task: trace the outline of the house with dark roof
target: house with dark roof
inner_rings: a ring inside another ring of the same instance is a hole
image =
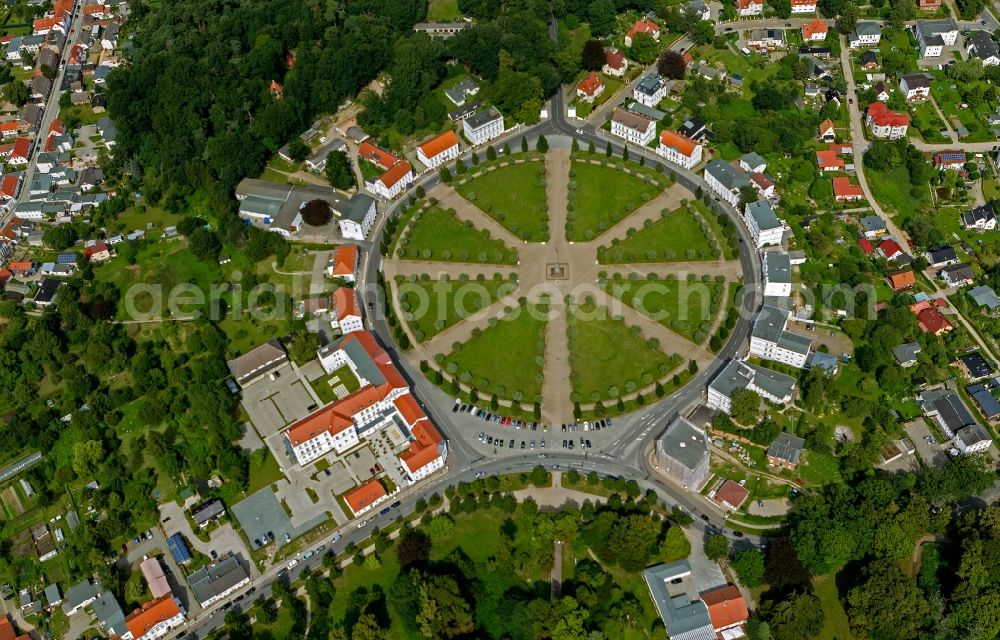
[[[949,287],[964,286],[970,284],[974,281],[975,274],[971,266],[967,264],[953,264],[941,270],[939,274],[941,278]]]
[[[709,471],[709,454],[708,441],[705,431],[679,415],[667,427],[663,434],[655,442],[655,454],[658,467],[671,478],[686,488],[699,490],[706,481]]]
[[[188,580],[195,597],[204,610],[214,603],[250,584],[250,577],[247,571],[240,562],[240,556],[230,555],[214,564],[200,569],[188,575]]]
[[[948,438],[952,438],[956,432],[962,428],[977,423],[959,397],[954,391],[947,389],[938,389],[923,392],[917,397],[927,417],[933,417]]]
[[[954,362],[966,378],[973,381],[979,380],[994,375],[996,371],[989,361],[987,361],[979,351],[976,351],[959,356]]]
[[[199,527],[204,527],[209,523],[225,514],[225,508],[221,500],[213,499],[194,507],[191,511],[191,517]]]
[[[245,387],[259,380],[264,376],[288,362],[288,356],[281,344],[276,339],[272,339],[246,353],[227,362],[230,372],[241,387]]]
[[[977,59],[981,61],[983,66],[993,66],[1000,65],[1000,47],[989,32],[981,30],[977,30],[965,36],[965,40],[966,50],[970,59]]]
[[[993,390],[998,386],[995,381],[991,380],[986,383],[981,383],[967,386],[966,391],[988,421],[994,422],[1000,419],[1000,402],[993,394]]]
[[[996,215],[992,206],[988,203],[974,208],[961,214],[961,219],[962,227],[968,230],[987,231],[996,229]]]
[[[716,635],[707,606],[700,598],[693,582],[691,565],[684,559],[673,563],[657,565],[644,570],[643,576],[651,597],[671,640],[716,640]]]
[[[925,257],[930,267],[938,268],[956,264],[958,260],[955,250],[949,245],[932,245],[925,253]]]
[[[903,367],[907,367],[914,366],[917,362],[917,357],[922,350],[918,342],[911,342],[898,345],[892,349],[895,361]]]
[[[769,466],[779,466],[790,470],[794,470],[800,462],[805,443],[804,439],[786,432],[782,432],[769,446],[766,453]]]

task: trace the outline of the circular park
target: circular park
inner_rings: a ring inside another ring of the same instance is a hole
[[[510,154],[510,148],[490,149],[472,158],[470,167],[459,163],[442,170],[440,182],[388,223],[382,270],[388,290],[389,324],[402,351],[435,383],[455,395],[508,415],[555,424],[624,413],[673,393],[716,356],[736,323],[734,304],[742,277],[737,252],[736,231],[728,217],[714,213],[708,203],[675,182],[670,172],[571,145],[567,139],[564,147]]]

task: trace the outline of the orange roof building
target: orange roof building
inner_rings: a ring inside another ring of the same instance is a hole
[[[722,587],[710,590],[701,594],[701,598],[707,607],[713,628],[721,639],[724,631],[740,627],[749,619],[749,611],[745,600],[736,585],[727,585]]]
[[[371,333],[359,329],[318,351],[320,362],[327,375],[348,366],[361,384],[358,390],[322,408],[286,429],[284,436],[300,465],[306,465],[334,450],[341,453],[357,445],[363,435],[390,425],[404,426],[409,432],[407,449],[398,455],[409,473],[412,483],[442,467],[447,456],[446,443],[409,392],[409,387],[387,353],[377,344]],[[360,306],[353,290],[342,288],[333,293],[339,316],[342,306],[352,306],[360,321]]]
[[[684,168],[690,169],[699,163],[702,157],[702,145],[694,140],[675,132],[668,130],[663,130],[660,135],[660,141],[655,152],[667,160]]]
[[[172,595],[168,594],[145,603],[142,607],[126,617],[125,623],[133,638],[140,638],[145,636],[156,637],[163,635],[169,629],[183,623],[184,617]]]
[[[727,479],[716,492],[714,500],[723,507],[732,510],[737,510],[749,496],[749,490],[732,480]]]
[[[403,160],[397,163],[390,168],[378,178],[378,182],[382,184],[387,189],[391,190],[402,181],[408,181],[412,180],[413,174],[412,167],[408,161]]]
[[[646,34],[658,41],[660,36],[660,27],[656,24],[649,20],[644,19],[636,21],[626,34],[625,39],[625,45],[631,47],[633,43],[633,38],[638,34]]]
[[[359,144],[358,153],[361,158],[366,160],[375,164],[383,169],[389,169],[401,160],[391,153],[382,149],[367,141],[364,141]]]
[[[276,98],[281,98],[283,95],[283,85],[279,83],[275,80],[272,80],[269,86],[269,91],[272,96]]]
[[[351,287],[340,287],[334,291],[333,298],[335,315],[340,332],[345,335],[351,333],[364,330],[361,308],[358,299],[357,292]]]
[[[409,162],[403,160],[391,153],[378,147],[367,141],[362,141],[359,146],[358,153],[360,158],[372,163],[385,170],[383,174],[373,181],[366,181],[365,187],[388,201],[401,192],[404,186],[412,181],[414,176],[412,167]]]
[[[0,640],[30,640],[30,635],[28,634],[17,635],[15,628],[8,615],[4,615],[0,620]]]
[[[816,19],[802,25],[801,30],[802,37],[805,42],[816,41],[824,41],[828,33],[828,27],[822,20]]]
[[[835,199],[839,201],[854,201],[864,199],[863,189],[858,185],[852,184],[850,178],[845,176],[833,177],[833,188]]]
[[[827,149],[825,150],[816,151],[816,159],[818,168],[821,172],[828,170],[843,170],[845,166],[844,160],[840,158],[834,149]]]
[[[355,245],[339,245],[335,251],[332,260],[328,263],[327,276],[334,277],[350,282],[354,282],[356,278],[356,273],[359,262],[359,248]]]
[[[457,158],[460,152],[460,145],[458,135],[452,130],[448,130],[418,146],[417,155],[420,162],[429,168],[435,168],[446,162]]]
[[[385,488],[379,480],[374,478],[364,483],[343,495],[345,501],[356,517],[366,512],[383,500],[388,497]]]
[[[576,86],[577,95],[586,100],[592,100],[601,94],[604,89],[604,84],[596,72],[591,72]]]
[[[906,271],[889,275],[887,280],[894,292],[900,292],[911,288],[916,285],[915,274],[911,271]]]
[[[0,183],[0,196],[11,199],[16,198],[18,195],[20,190],[22,175],[18,174],[8,174],[3,177],[2,183]]]

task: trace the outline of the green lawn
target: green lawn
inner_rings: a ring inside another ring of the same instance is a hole
[[[253,452],[249,457],[250,461],[248,475],[249,481],[247,490],[241,492],[236,484],[231,482],[223,484],[219,491],[219,495],[227,505],[231,505],[260,490],[271,485],[284,477],[276,460],[268,448],[264,447]]]
[[[514,234],[527,241],[538,242],[548,241],[548,220],[544,162],[528,162],[498,167],[456,187],[459,193]]]
[[[458,280],[444,281],[422,281],[414,282],[404,281],[397,285],[405,318],[418,341],[423,342],[463,319],[492,304],[502,297],[513,293],[517,288],[517,284],[508,280],[489,279],[463,282]]]
[[[612,264],[646,262],[662,262],[718,259],[719,254],[718,249],[713,250],[710,239],[701,226],[699,218],[688,209],[678,209],[648,226],[638,230],[630,237],[598,250],[598,260],[603,264]]]
[[[464,223],[453,214],[436,207],[432,207],[427,210],[414,216],[413,222],[408,232],[397,246],[397,254],[407,259],[506,264],[511,264],[517,262],[517,253],[498,240],[490,238],[488,232]]]
[[[496,393],[500,397],[510,399],[522,398],[525,402],[534,402],[541,393],[543,374],[546,321],[543,317],[547,308],[526,306],[517,308],[508,316],[487,328],[451,353],[444,360],[446,370],[479,390],[480,396]]]
[[[798,467],[799,473],[803,480],[810,485],[817,486],[841,482],[841,476],[839,470],[839,462],[835,457],[821,452],[812,450],[807,452],[803,464]]]
[[[599,308],[595,314],[593,308],[571,307],[568,311],[568,329],[571,367],[571,378],[573,390],[583,402],[614,399],[620,395],[625,395],[664,376],[681,362],[677,355],[668,356],[658,349],[651,347],[641,335],[636,335],[621,321],[610,318]]]
[[[324,404],[328,404],[336,400],[337,397],[333,390],[336,386],[343,385],[348,393],[352,393],[360,388],[360,383],[348,365],[344,366],[328,375],[320,378],[312,382],[311,386]],[[329,383],[335,379],[338,381],[333,384]]]
[[[885,208],[894,213],[897,224],[901,224],[917,212],[917,203],[911,195],[911,189],[908,172],[905,167],[899,166],[887,172],[881,172],[866,168],[865,172],[866,178],[876,200]]]
[[[462,15],[457,0],[430,0],[427,12],[427,20],[433,22],[450,22],[459,20]]]
[[[572,241],[587,241],[592,240],[656,195],[659,190],[658,186],[648,182],[643,178],[625,173],[616,168],[574,161],[571,166],[574,174],[571,178],[569,199],[571,210],[568,214],[568,239]]]
[[[853,640],[854,636],[850,629],[848,617],[840,600],[834,576],[821,576],[813,578],[813,587],[815,595],[819,598],[825,615],[823,628],[816,640]]]
[[[700,281],[690,283],[686,281],[650,280],[642,279],[608,283],[607,291],[632,307],[687,339],[698,344],[702,343],[708,338],[713,320],[717,315],[723,301],[724,283],[713,280],[707,283]]]

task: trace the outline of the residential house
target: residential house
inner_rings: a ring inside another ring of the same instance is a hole
[[[365,140],[359,144],[358,157],[374,164],[384,170],[384,173],[374,180],[366,180],[365,188],[385,199],[390,200],[398,195],[407,184],[411,183],[414,178],[412,166],[407,162]]]
[[[602,68],[602,72],[609,75],[617,77],[623,77],[628,68],[628,62],[623,53],[618,49],[609,47],[604,49],[605,57],[605,62]]]
[[[670,478],[688,490],[699,490],[708,478],[710,457],[707,436],[705,431],[681,416],[677,416],[667,427],[663,434],[658,437],[655,444],[655,457],[657,466]]]
[[[959,30],[955,21],[951,18],[935,20],[916,20],[914,30],[918,44],[920,58],[931,58],[941,56],[944,47],[954,45],[957,39]]]
[[[706,165],[704,175],[706,186],[714,193],[734,207],[738,205],[740,194],[740,188],[751,185],[746,174],[732,165],[722,160],[713,160]]]
[[[885,102],[889,100],[890,94],[888,89],[884,81],[879,81],[874,85],[873,90],[877,102]]]
[[[750,181],[757,191],[760,198],[769,198],[774,195],[775,186],[773,180],[765,174],[761,173],[752,173],[750,176]]]
[[[940,9],[942,0],[918,0],[917,3],[918,8],[924,11],[936,11]]]
[[[98,263],[106,261],[112,257],[111,250],[105,242],[101,241],[88,246],[85,251],[85,256],[89,263]]]
[[[678,133],[686,137],[703,143],[706,138],[710,139],[713,134],[708,130],[705,122],[696,117],[692,117],[684,121],[678,131]]]
[[[636,21],[626,34],[624,40],[625,47],[632,47],[634,38],[638,34],[645,34],[651,37],[654,41],[659,41],[660,35],[660,27],[655,23],[647,19],[641,19]]]
[[[495,107],[491,106],[489,108],[475,113],[463,120],[463,133],[468,141],[474,145],[484,144],[504,133],[504,118]]]
[[[905,368],[913,366],[917,364],[917,358],[921,351],[920,343],[914,342],[899,344],[892,349],[894,358],[899,365]]]
[[[126,631],[121,636],[122,640],[153,640],[167,635],[171,630],[184,624],[185,616],[174,597],[169,594],[151,600],[125,618]]]
[[[930,80],[925,74],[910,74],[902,77],[899,86],[900,90],[908,101],[929,99],[930,95]]]
[[[763,157],[753,151],[740,157],[738,161],[740,169],[748,173],[761,173],[766,170],[767,164]]]
[[[964,170],[966,159],[965,153],[960,151],[944,151],[933,154],[932,161],[935,167],[940,170],[944,169],[960,171]]]
[[[970,59],[976,59],[980,60],[983,66],[993,66],[1000,65],[1000,47],[988,31],[977,30],[965,36],[966,51]]]
[[[761,15],[763,11],[763,0],[736,0],[735,5],[739,18],[747,18]]]
[[[956,392],[948,389],[936,389],[922,392],[918,398],[925,415],[934,419],[947,438],[953,438],[959,430],[977,423]]]
[[[661,564],[643,570],[643,576],[653,602],[671,640],[715,640],[716,636],[706,603],[701,600],[694,585],[691,566],[685,559],[667,564]]]
[[[725,479],[719,488],[715,490],[714,496],[710,495],[715,502],[724,509],[728,511],[737,511],[749,496],[749,490],[732,480]]]
[[[878,57],[875,51],[871,50],[865,50],[859,58],[859,64],[863,70],[874,70],[879,66]]]
[[[195,597],[202,609],[206,609],[212,605],[250,584],[250,575],[240,562],[239,556],[229,555],[220,561],[191,573],[188,577],[188,582]]]
[[[924,332],[936,335],[940,335],[953,329],[952,323],[935,307],[931,306],[927,306],[917,312],[918,327]]]
[[[72,616],[82,611],[87,606],[91,604],[97,600],[99,593],[98,588],[88,579],[86,579],[70,587],[67,591],[65,595],[63,606],[64,613],[68,616]]]
[[[791,295],[791,286],[792,282],[790,257],[788,253],[776,251],[768,251],[763,254],[762,265],[762,271],[764,282],[764,297],[787,297]]]
[[[777,49],[785,47],[785,40],[783,29],[774,28],[772,29],[753,29],[748,32],[746,44],[750,48],[764,51]]]
[[[974,272],[971,266],[967,264],[953,264],[942,269],[939,275],[948,287],[956,287],[965,286],[973,283],[975,276]]]
[[[814,42],[826,40],[829,28],[822,20],[816,19],[802,25],[801,30],[802,38],[804,42]]]
[[[831,119],[825,119],[820,125],[818,131],[818,138],[824,142],[831,143],[835,141],[836,135],[834,124]]]
[[[333,278],[339,278],[349,283],[356,281],[356,275],[359,262],[359,248],[355,245],[339,245],[334,252],[327,266],[326,275]]]
[[[996,372],[995,368],[983,356],[979,351],[975,351],[959,355],[953,364],[956,364],[965,377],[971,381],[981,380],[985,378],[993,376]]]
[[[364,330],[361,307],[356,290],[349,287],[340,287],[334,291],[333,300],[335,319],[331,321],[331,325],[343,335]]]
[[[897,293],[910,289],[915,286],[916,282],[915,275],[912,271],[909,270],[888,275],[887,280],[893,291]]]
[[[633,98],[638,102],[648,107],[655,107],[665,98],[667,91],[666,81],[656,73],[645,75],[633,90]]]
[[[35,305],[41,307],[46,307],[56,301],[57,297],[57,291],[62,282],[54,279],[43,279],[32,300]],[[55,550],[51,551],[55,556]]]
[[[29,163],[33,146],[33,141],[26,137],[19,136],[15,140],[9,160],[10,164],[17,166],[26,165]]]
[[[717,638],[727,639],[732,638],[739,638],[745,636],[744,627],[750,615],[746,601],[740,591],[735,585],[730,584],[701,593],[701,600],[706,604],[713,629]]]
[[[344,501],[350,509],[353,517],[358,517],[366,513],[389,497],[382,483],[377,478],[372,478],[344,494],[343,495]]]
[[[477,83],[467,78],[462,80],[451,88],[445,90],[445,95],[451,102],[457,106],[463,106],[469,97],[474,96],[479,92],[480,88]]]
[[[92,604],[94,615],[103,631],[111,637],[123,637],[129,631],[125,623],[125,616],[120,605],[113,594],[108,591],[102,591],[97,598]]]
[[[869,105],[866,114],[866,123],[875,137],[883,139],[895,140],[905,137],[910,120],[909,114],[893,112],[884,102],[876,102]]]
[[[438,167],[457,158],[460,153],[460,140],[454,131],[449,130],[438,135],[417,147],[417,156],[421,163],[431,169]]]
[[[801,456],[804,451],[805,442],[803,438],[788,433],[783,431],[769,446],[766,453],[768,464],[771,466],[778,466],[789,470],[793,470],[797,467],[801,460]]]
[[[982,426],[978,424],[974,424],[962,428],[955,432],[955,436],[954,445],[962,455],[970,455],[987,451],[992,443],[992,440],[987,430]]]
[[[702,0],[691,0],[685,4],[682,12],[684,15],[693,17],[700,21],[711,20],[711,13],[709,5]]]
[[[221,500],[213,499],[205,502],[191,509],[191,516],[195,523],[201,528],[225,514],[225,507]]]
[[[827,171],[843,171],[845,166],[845,162],[837,153],[837,149],[828,149],[816,151],[816,162],[820,173]]]
[[[878,248],[878,254],[889,262],[895,260],[903,254],[901,246],[892,238],[888,238],[879,243]]]
[[[761,309],[753,325],[750,335],[749,355],[778,362],[800,369],[805,367],[811,348],[811,338],[792,333],[786,330],[788,318],[786,312],[766,303]]]
[[[1000,419],[1000,403],[993,394],[993,390],[997,387],[995,380],[991,380],[984,383],[971,385],[966,387],[966,391],[982,413],[990,423],[994,423]]]
[[[746,205],[743,212],[742,218],[757,248],[761,248],[770,245],[777,245],[781,243],[784,225],[774,213],[769,202],[765,200],[759,200]]]
[[[733,393],[739,389],[749,389],[769,401],[780,404],[786,404],[792,400],[796,379],[775,371],[737,360],[730,360],[709,384],[707,388],[706,405],[712,409],[717,409],[728,414],[731,410]]]
[[[110,117],[104,117],[97,121],[96,124],[98,131],[106,145],[110,148],[115,146],[117,135],[117,128],[113,121]]]
[[[931,245],[924,254],[929,266],[935,268],[944,267],[958,263],[958,257],[953,247],[949,245]]]
[[[656,153],[672,163],[689,170],[698,165],[702,159],[702,145],[694,140],[678,133],[665,129],[660,133],[660,142],[656,149]]]
[[[576,86],[576,93],[578,98],[586,102],[592,102],[603,93],[605,86],[596,72],[591,72]]]
[[[797,14],[816,13],[817,8],[817,4],[816,0],[791,0],[791,10],[792,14]]]
[[[341,153],[347,155],[347,146],[345,141],[338,138],[333,138],[306,159],[305,163],[307,168],[316,172],[321,172],[325,171],[330,154]]]
[[[470,21],[446,22],[432,22],[418,23],[413,26],[413,31],[424,33],[432,37],[447,39],[464,30],[473,27],[474,23]]]
[[[978,231],[988,231],[996,229],[996,214],[991,204],[987,203],[976,207],[963,213],[961,221],[963,228],[969,230],[974,229]]]
[[[854,30],[848,39],[850,48],[856,48],[872,46],[876,46],[880,43],[881,37],[881,27],[879,23],[866,21],[862,21],[857,23]]]
[[[1000,298],[990,286],[980,285],[966,291],[980,309],[985,307],[994,312],[1000,309]]]
[[[155,598],[159,598],[172,593],[171,588],[158,558],[154,557],[145,557],[140,564],[140,569],[144,577],[151,595]]]
[[[845,201],[850,202],[864,200],[864,195],[862,186],[853,184],[850,177],[844,176],[838,176],[832,178],[834,196],[836,201]]]
[[[615,109],[611,118],[611,133],[632,143],[642,146],[647,146],[654,139],[656,132],[656,125],[655,121],[644,116],[620,109]]]

